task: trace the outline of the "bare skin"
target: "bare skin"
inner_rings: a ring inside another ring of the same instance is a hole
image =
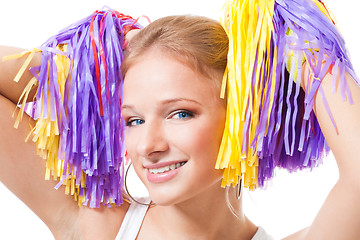
[[[17,85],[11,81],[24,59],[0,63],[0,109],[2,113],[0,119],[0,128],[2,133],[0,137],[0,180],[41,218],[49,228],[56,239],[114,239],[119,229],[128,207],[127,203],[117,208],[101,208],[97,210],[77,206],[71,197],[64,195],[62,190],[54,191],[52,182],[43,180],[44,172],[44,160],[36,155],[34,143],[30,142],[23,142],[29,131],[27,123],[33,121],[28,118],[24,119],[17,130],[13,128],[14,121],[11,117],[17,100],[30,77],[27,72]],[[316,104],[314,109],[323,132],[339,166],[340,177],[311,226],[285,239],[356,239],[360,232],[360,205],[360,183],[358,179],[360,150],[357,145],[360,140],[360,89],[348,74],[347,77],[354,103],[350,104],[341,100],[340,90],[338,88],[335,94],[331,93],[331,75],[327,75],[322,84],[325,94],[340,134],[336,133],[322,102],[320,94],[316,95]],[[256,228],[244,215],[241,209],[241,203],[233,201],[239,211],[240,219],[235,218],[228,210],[224,198],[224,190],[218,187],[218,183],[214,180],[214,184],[209,186],[195,197],[190,197],[179,203],[175,203],[170,206],[157,206],[149,210],[137,239],[144,239],[148,236],[160,237],[165,236],[169,238],[182,236],[186,239],[190,239],[189,235],[198,237],[195,239],[249,239],[254,235]],[[21,52],[21,49],[0,48],[0,57],[15,53]],[[232,232],[223,232],[227,224],[239,224],[240,228]],[[31,65],[38,65],[41,57],[37,56]],[[208,201],[209,196],[219,196],[213,201]],[[205,221],[210,219],[215,221]]]
[[[331,91],[332,81],[332,77],[329,73],[322,82],[322,86],[324,91],[339,133],[337,134],[323,104],[322,99],[319,93],[317,95],[314,109],[321,128],[330,147],[336,159],[339,170],[339,179],[327,198],[311,226],[304,230],[285,239],[357,239],[360,233],[358,226],[360,225],[360,207],[358,203],[360,200],[360,183],[358,174],[360,169],[360,163],[359,158],[360,154],[360,150],[357,144],[360,139],[360,129],[359,125],[360,117],[360,88],[350,76],[346,74],[347,81],[349,85],[354,103],[351,105],[347,102],[342,101],[339,87],[337,87],[335,95]],[[307,68],[304,74],[307,74]]]
[[[31,141],[26,142],[24,141],[29,132],[29,122],[33,124],[35,122],[26,115],[17,130],[13,126],[15,121],[12,117],[16,104],[17,100],[26,84],[30,79],[31,75],[28,71],[16,85],[12,80],[25,59],[24,59],[2,62],[0,65],[0,71],[3,73],[0,78],[0,108],[2,112],[0,119],[0,127],[2,134],[0,134],[0,151],[1,155],[0,164],[0,178],[2,183],[6,186],[32,210],[39,216],[49,228],[56,239],[100,239],[93,237],[100,236],[105,237],[105,239],[114,239],[116,235],[129,204],[125,204],[118,208],[111,208],[89,209],[85,207],[78,207],[76,203],[71,196],[66,196],[63,189],[54,190],[54,182],[50,181],[44,181],[45,171],[45,161],[39,157],[36,153],[35,143]],[[2,47],[0,51],[1,58],[8,55],[18,53],[23,51],[22,49]],[[41,56],[37,55],[31,64],[35,66],[39,64]]]
[[[214,169],[216,159],[221,140],[225,118],[225,107],[222,99],[218,98],[219,92],[213,81],[195,72],[188,66],[167,55],[158,49],[152,48],[143,55],[128,71],[125,78],[124,88],[123,117],[128,124],[126,135],[126,144],[129,155],[132,160],[135,171],[147,188],[151,198],[157,205],[148,211],[137,239],[166,239],[251,239],[258,228],[246,218],[239,202],[234,199],[235,195],[233,190],[229,195],[237,210],[239,218],[233,215],[226,203],[225,189],[220,187],[222,171]],[[176,176],[160,183],[154,182],[148,176],[147,166],[179,159],[187,162]],[[229,228],[228,225],[237,225],[237,228]],[[133,94],[135,90],[138,95]]]

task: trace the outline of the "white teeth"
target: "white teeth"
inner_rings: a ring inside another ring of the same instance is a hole
[[[161,168],[153,169],[148,169],[150,173],[156,174],[161,173],[172,170],[174,170],[184,165],[187,162],[181,162],[183,163],[178,163],[166,166]]]

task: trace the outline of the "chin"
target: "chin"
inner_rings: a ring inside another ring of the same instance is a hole
[[[158,187],[157,189],[149,188],[148,189],[151,200],[157,205],[160,206],[169,206],[174,205],[186,200],[186,194],[183,194],[181,190],[173,188],[174,187]]]
[[[182,203],[186,203],[194,200],[197,198],[201,199],[206,198],[213,198],[215,195],[220,194],[219,191],[222,193],[221,182],[221,177],[206,185],[199,184],[201,185],[193,184],[182,184],[182,186],[177,185],[177,186],[170,184],[166,186],[148,186],[147,188],[151,199],[156,205],[163,206],[167,206],[176,205]]]

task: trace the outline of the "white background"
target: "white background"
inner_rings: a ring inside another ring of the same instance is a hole
[[[143,15],[148,15],[152,21],[163,16],[177,14],[189,14],[204,15],[216,19],[220,19],[223,0],[214,1],[206,0],[181,0],[177,1],[161,0],[120,0],[114,1],[77,0],[50,1],[42,0],[22,1],[18,0],[8,1],[2,0],[0,4],[1,12],[0,17],[0,44],[29,48],[36,47],[63,28],[72,23],[90,14],[105,5],[124,13],[137,17]],[[249,193],[245,190],[244,199],[244,208],[249,218],[257,224],[261,225],[277,239],[299,230],[309,225],[338,177],[335,160],[330,155],[323,166],[310,172],[306,171],[301,173],[289,174],[283,171],[278,171],[277,176],[269,185],[266,190],[259,190]],[[21,202],[0,183],[0,239],[31,239],[44,240],[53,238],[46,226]],[[353,4],[357,1],[345,0],[341,1],[335,0],[326,1],[334,15],[345,39],[356,71],[360,74],[360,48],[359,43],[360,35],[358,26],[360,19],[358,8]],[[130,191],[136,194],[136,190],[132,187]]]

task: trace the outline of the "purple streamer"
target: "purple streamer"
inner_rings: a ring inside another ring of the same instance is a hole
[[[53,120],[58,117],[60,136],[58,158],[64,160],[64,167],[61,180],[57,187],[68,177],[67,170],[77,177],[75,183],[79,188],[79,196],[86,196],[83,204],[92,207],[98,207],[102,204],[108,206],[112,204],[120,205],[123,201],[122,197],[123,191],[123,161],[125,154],[124,137],[125,124],[121,116],[122,78],[120,68],[123,57],[122,49],[124,40],[123,26],[134,28],[141,28],[135,20],[110,9],[106,9],[95,13],[64,29],[46,41],[40,48],[42,52],[42,59],[41,66],[34,68],[33,73],[39,82],[34,108],[33,119],[39,119],[42,104],[43,105],[44,117]],[[62,99],[57,77],[58,70],[55,61],[56,54],[68,56],[71,61],[71,71],[65,84],[64,99]],[[100,117],[96,72],[93,52],[91,42],[90,30],[91,20],[95,15],[94,28],[94,38],[96,45],[100,69],[100,81],[104,115]],[[81,186],[80,181],[82,172],[86,173],[85,187]],[[55,48],[67,43],[67,52]],[[47,111],[48,98],[49,96],[50,112]],[[39,77],[35,70],[40,70]],[[99,27],[102,20],[102,28]],[[103,50],[103,55],[99,50]]]
[[[315,95],[320,88],[321,81],[332,68],[333,80],[333,92],[335,88],[336,77],[340,78],[340,89],[343,100],[347,100],[352,103],[351,95],[345,77],[345,69],[355,80],[358,85],[359,80],[355,74],[347,54],[344,41],[332,21],[327,18],[311,0],[276,0],[273,18],[275,33],[273,42],[277,47],[277,61],[274,103],[271,109],[268,133],[264,138],[264,116],[269,112],[261,110],[259,125],[254,142],[261,138],[261,144],[257,145],[258,149],[259,164],[258,175],[259,185],[263,186],[267,180],[273,177],[275,167],[287,168],[290,172],[307,168],[312,168],[319,165],[330,150],[318,123],[313,110]],[[303,53],[315,77],[310,84],[310,75],[305,81],[312,87],[305,93],[300,87],[300,77],[302,73],[302,59]],[[324,104],[334,125],[335,123],[331,115],[330,110],[325,98],[323,97]],[[292,66],[287,69],[288,55],[292,55]],[[265,101],[262,110],[269,106],[269,102]],[[244,125],[244,133],[248,132],[248,126]],[[269,53],[264,53],[272,55],[271,48]],[[248,147],[243,145],[242,150]],[[290,28],[292,33],[287,33]],[[270,83],[271,78],[267,78]]]

